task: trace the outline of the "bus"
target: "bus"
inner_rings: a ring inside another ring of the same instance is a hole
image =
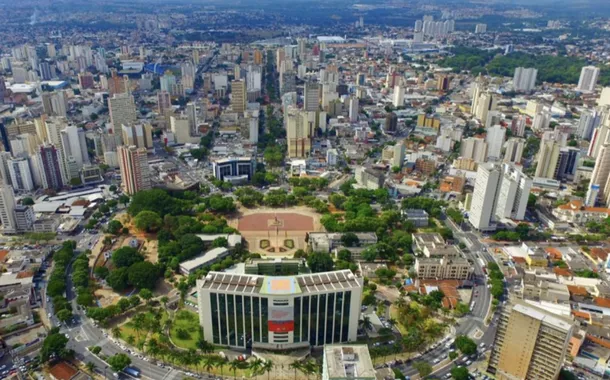
[[[131,367],[127,367],[123,369],[123,372],[134,377],[140,377],[141,372],[137,368]]]

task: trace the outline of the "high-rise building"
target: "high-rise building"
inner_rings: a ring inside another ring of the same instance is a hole
[[[486,138],[487,148],[487,159],[492,160],[497,160],[501,158],[501,154],[504,143],[505,135],[506,131],[501,125],[495,125],[487,128]]]
[[[46,62],[41,62],[38,67],[39,68],[40,78],[43,80],[47,81],[51,79],[52,77],[51,66],[48,62],[44,61]]]
[[[37,155],[38,167],[40,171],[40,175],[42,187],[46,189],[50,188],[52,189],[59,190],[63,188],[65,184],[64,181],[63,171],[61,159],[61,155],[54,145],[41,145],[39,152]]]
[[[81,89],[90,89],[94,87],[94,79],[92,74],[90,73],[79,73],[78,76],[79,85]]]
[[[144,148],[138,148],[134,146],[118,146],[117,150],[122,181],[122,186],[126,194],[132,195],[139,191],[151,189],[151,183],[147,155],[147,150]]]
[[[450,82],[449,76],[446,74],[438,74],[437,77],[437,90],[440,92],[448,91],[449,90]]]
[[[403,141],[399,141],[394,145],[393,150],[393,152],[392,167],[397,167],[402,168],[405,154],[405,146]]]
[[[310,122],[308,115],[308,112],[292,108],[289,109],[285,118],[286,123],[288,150],[288,156],[291,158],[303,158],[309,156],[311,149],[311,139],[313,135],[314,127],[314,123]]]
[[[491,352],[487,370],[497,379],[502,380],[532,379],[543,380],[553,380],[557,379],[567,353],[569,344],[573,329],[573,321],[532,305],[520,300],[516,300],[502,310]]]
[[[3,184],[4,185],[0,185],[0,221],[2,224],[3,233],[7,233],[9,234],[18,232],[17,227],[17,223],[15,213],[15,208],[16,206],[14,192],[12,186]]]
[[[62,90],[63,91],[51,92],[43,92],[41,96],[42,97],[43,109],[44,113],[49,116],[57,116],[66,117],[68,104],[67,99],[66,92]]]
[[[186,110],[185,112],[187,117],[189,121],[190,134],[192,135],[196,132],[197,128],[198,119],[197,114],[197,108],[195,103],[193,102],[189,102],[186,106]]]
[[[122,128],[122,136],[124,145],[130,146],[134,146],[138,148],[145,148],[149,149],[153,148],[152,133],[152,126],[149,124],[134,124],[129,126],[123,125]]]
[[[316,111],[319,109],[320,97],[320,84],[316,82],[305,82],[304,89],[304,111]]]
[[[581,92],[586,93],[594,92],[597,84],[598,79],[600,71],[600,69],[594,66],[586,66],[582,68],[578,84],[576,90]]]
[[[505,144],[505,151],[503,161],[505,163],[520,163],[522,159],[523,152],[525,147],[525,141],[523,138],[511,137]]]
[[[0,121],[0,138],[2,145],[3,148],[5,152],[10,152],[11,148],[7,130],[4,124]]]
[[[570,181],[574,179],[574,175],[578,166],[580,155],[580,149],[573,147],[564,147],[560,149],[560,152],[556,170],[555,179],[562,181]]]
[[[66,158],[72,157],[78,166],[79,170],[83,165],[87,157],[83,157],[83,149],[81,149],[81,140],[79,134],[79,128],[71,124],[61,131],[60,130],[62,151]]]
[[[220,180],[235,183],[244,183],[251,181],[256,169],[256,160],[252,157],[231,157],[212,161],[212,170],[215,177]]]
[[[15,190],[26,191],[32,191],[34,188],[34,184],[29,162],[28,158],[15,158],[8,161],[9,172],[11,179],[11,184]]]
[[[347,100],[349,107],[348,106],[349,111],[348,114],[350,122],[354,123],[358,121],[359,113],[359,102],[358,98],[354,96],[350,96]]]
[[[247,93],[246,82],[241,79],[239,80],[235,80],[231,82],[231,104],[233,111],[242,114],[246,110],[247,100]]]
[[[513,89],[516,91],[530,92],[535,88],[537,73],[537,69],[533,68],[516,67],[513,80]]]
[[[487,31],[487,24],[479,23],[480,24],[476,24],[475,29],[475,34],[479,34],[486,33]]]
[[[610,178],[610,142],[602,145],[597,156],[590,182],[591,185],[599,185],[599,195],[603,203],[609,198],[610,194],[609,180]]]
[[[175,142],[178,144],[183,144],[187,143],[191,141],[191,135],[190,130],[189,119],[183,115],[178,116],[170,116],[170,127],[171,131],[174,135]]]
[[[515,166],[511,164],[504,164],[502,167],[502,176],[494,212],[495,216],[500,219],[507,218],[518,220],[524,220],[528,200],[533,180],[528,177]]]
[[[480,138],[470,137],[462,140],[460,148],[460,156],[464,159],[472,159],[479,163],[485,162],[487,157],[488,145],[484,139]]]
[[[580,138],[585,140],[590,141],[594,130],[599,126],[601,121],[601,117],[600,113],[595,110],[584,110],[581,114],[577,134]]]
[[[126,93],[122,93],[120,94],[116,94],[111,98],[108,99],[110,119],[114,131],[120,131],[122,125],[128,125],[137,121],[137,113],[133,96]]]
[[[0,169],[1,183],[7,185],[12,185],[11,180],[9,168],[9,162],[12,158],[12,156],[10,152],[0,152]]]
[[[549,128],[551,120],[552,117],[550,112],[545,111],[541,111],[535,115],[532,124],[532,130],[536,132],[539,132]]]
[[[396,108],[404,106],[404,87],[400,86],[401,85],[396,85],[395,87],[394,85],[393,100],[393,106]]]
[[[500,186],[500,182],[502,175],[502,171],[499,165],[491,164],[480,164],[478,167],[470,210],[469,219],[470,223],[478,230],[484,231],[489,230],[493,230],[496,228],[491,223],[494,212],[498,190]]]
[[[171,96],[168,91],[160,91],[157,94],[158,110],[159,114],[163,115],[166,111],[171,109]]]
[[[600,187],[596,184],[593,184],[589,186],[589,187],[584,200],[584,206],[587,207],[595,207],[596,205],[599,194]]]
[[[384,129],[385,132],[395,132],[397,131],[398,121],[398,117],[395,112],[391,112],[386,115]]]
[[[540,145],[538,156],[538,161],[536,166],[535,177],[538,177],[551,179],[555,177],[557,165],[561,147],[560,143],[553,139],[548,140],[542,139]]]
[[[475,117],[479,119],[483,123],[487,121],[488,112],[496,110],[497,106],[497,97],[493,94],[489,92],[485,92],[480,95],[476,104]],[[484,125],[488,128],[490,126]]]

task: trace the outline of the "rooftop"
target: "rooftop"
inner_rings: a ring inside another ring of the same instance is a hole
[[[334,345],[325,345],[324,350],[324,367],[323,371],[328,375],[328,379],[376,379],[376,372],[374,367],[366,345],[352,345],[348,346]]]
[[[514,306],[512,310],[523,314],[559,329],[568,331],[572,326],[569,322],[556,316],[552,316],[537,308],[523,304],[519,303]]]

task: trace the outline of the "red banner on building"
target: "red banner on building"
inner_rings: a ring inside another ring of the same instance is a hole
[[[268,330],[271,332],[289,332],[294,331],[294,321],[268,321]]]

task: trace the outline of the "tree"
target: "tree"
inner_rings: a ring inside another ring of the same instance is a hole
[[[131,360],[129,356],[123,353],[119,353],[112,356],[110,357],[106,360],[113,370],[118,371],[116,372],[121,371],[131,364]]]
[[[124,194],[123,194],[119,196],[118,201],[118,202],[123,204],[126,205],[129,203],[130,199],[130,197]]]
[[[118,249],[113,252],[112,257],[112,261],[115,266],[119,268],[129,267],[135,263],[144,261],[144,256],[138,253],[137,249],[127,246]]]
[[[161,217],[156,212],[150,211],[140,211],[135,218],[134,222],[136,227],[140,230],[148,232],[154,232],[158,231],[161,227],[163,223]]]
[[[351,232],[347,232],[342,235],[341,240],[342,244],[347,247],[354,247],[358,245],[359,243],[359,239],[357,235],[355,233]]]
[[[108,277],[109,273],[109,269],[107,267],[103,267],[96,267],[94,270],[94,274],[100,278],[102,279],[106,279]]]
[[[267,359],[262,366],[261,370],[264,372],[267,372],[268,376],[268,380],[269,380],[270,374],[270,373],[273,369],[274,365],[272,361],[268,359]]]
[[[454,343],[455,343],[456,348],[460,350],[463,354],[467,355],[471,355],[476,353],[477,351],[477,346],[475,342],[471,339],[466,336],[462,335],[458,336],[457,336]]]
[[[415,368],[418,372],[418,373],[421,379],[431,374],[433,369],[431,365],[426,362],[421,361],[413,363],[413,368]]]
[[[369,317],[365,315],[359,321],[359,327],[366,331],[369,331],[373,329],[373,326],[371,321]]]
[[[126,289],[129,285],[128,275],[129,277],[128,268],[118,268],[110,272],[107,278],[107,283],[111,286],[113,290],[118,291],[122,291]]]
[[[140,297],[146,301],[147,302],[152,299],[153,295],[153,294],[149,289],[143,288],[145,289],[141,289],[139,293]]]
[[[68,356],[70,352],[65,348],[68,342],[68,338],[63,334],[59,333],[59,328],[55,328],[50,331],[50,334],[44,339],[42,347],[40,353],[42,362],[45,362],[52,358],[64,358]]]
[[[92,362],[87,362],[86,367],[88,372],[93,375],[95,373],[96,365]]]
[[[307,257],[307,263],[313,274],[314,273],[323,272],[332,270],[334,266],[333,260],[329,253],[322,252],[314,252]]]
[[[153,264],[149,262],[139,262],[129,267],[128,276],[129,284],[140,289],[153,289],[155,285],[158,278],[158,268]]]
[[[31,197],[26,197],[22,199],[21,203],[25,206],[29,206],[34,205],[35,202],[34,201]]]
[[[109,187],[109,191],[114,192],[116,192],[118,189],[116,185],[110,185]]]
[[[459,317],[460,317],[466,314],[470,311],[468,304],[462,303],[463,302],[458,302],[454,310],[455,315]]]
[[[469,372],[467,368],[462,366],[457,366],[459,367],[453,367],[451,370],[451,375],[453,379],[458,380],[468,380],[469,378]]]
[[[228,240],[224,237],[220,237],[213,240],[212,245],[213,248],[224,247],[228,247]]]
[[[62,309],[56,313],[57,318],[62,322],[64,322],[64,323],[71,319],[72,319],[73,315],[71,311],[66,309]]]
[[[113,220],[108,223],[107,230],[107,232],[114,235],[118,235],[122,232],[123,226],[123,225],[120,221],[116,220]]]

